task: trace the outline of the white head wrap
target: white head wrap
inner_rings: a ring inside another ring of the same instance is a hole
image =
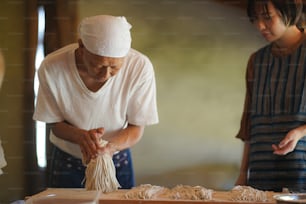
[[[123,57],[127,54],[131,47],[131,37],[130,30],[132,26],[128,23],[125,17],[118,17],[107,15],[99,15],[97,16],[88,17],[81,21],[79,28],[80,37],[86,49],[93,53],[97,55],[109,57]]]

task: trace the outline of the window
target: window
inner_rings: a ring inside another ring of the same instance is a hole
[[[39,67],[44,57],[44,45],[43,38],[44,40],[45,22],[45,12],[43,6],[38,7],[38,38],[37,49],[35,59],[35,67],[36,71],[34,81],[34,89],[35,97],[34,102],[36,105],[36,98],[38,91],[39,83],[37,74],[37,70]],[[36,134],[35,132],[36,138],[36,154],[37,158],[38,166],[42,168],[45,168],[47,164],[46,151],[46,127],[45,123],[37,121],[36,122]]]

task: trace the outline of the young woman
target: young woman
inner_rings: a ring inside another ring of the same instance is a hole
[[[250,20],[269,44],[252,54],[249,59],[246,76],[247,87],[244,110],[241,122],[241,127],[237,137],[244,141],[245,144],[240,173],[236,183],[238,185],[248,185],[258,189],[277,191],[282,191],[283,188],[287,188],[292,191],[297,191],[301,192],[306,190],[306,70],[306,35],[303,28],[304,9],[302,0],[248,0],[247,14]]]

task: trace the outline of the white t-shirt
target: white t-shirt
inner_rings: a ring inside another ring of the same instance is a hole
[[[39,68],[38,75],[40,83],[35,111],[33,117],[34,120],[42,121],[48,123],[54,123],[64,121],[64,120],[77,127],[83,129],[88,130],[101,127],[105,127],[105,138],[108,138],[118,131],[126,127],[127,123],[138,125],[149,125],[158,123],[158,117],[156,101],[156,90],[155,77],[153,67],[149,59],[144,55],[135,50],[131,49],[125,59],[123,66],[117,74],[109,79],[97,92],[92,92],[86,87],[78,73],[76,65],[74,52],[78,45],[73,43],[48,55],[44,60]],[[79,146],[55,136],[51,132],[50,137],[50,141],[64,151],[81,159],[81,154]]]

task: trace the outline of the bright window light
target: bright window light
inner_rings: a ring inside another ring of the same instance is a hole
[[[41,63],[44,58],[44,46],[43,41],[44,37],[45,25],[45,12],[43,7],[42,6],[38,8],[38,42],[36,54],[35,59],[35,68],[36,70],[34,80],[34,88],[35,98],[34,102],[36,105],[36,100],[38,92],[39,83],[37,75],[37,70],[39,67]],[[45,168],[47,164],[46,153],[46,127],[45,123],[37,121],[36,122],[36,154],[37,158],[38,166],[42,168]]]

